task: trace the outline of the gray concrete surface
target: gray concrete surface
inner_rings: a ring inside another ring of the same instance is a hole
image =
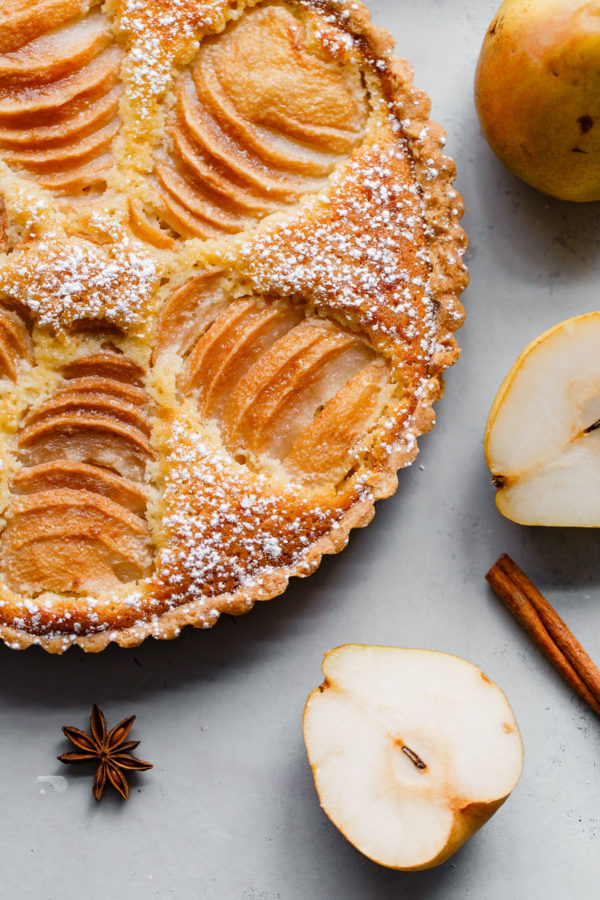
[[[600,896],[600,724],[554,673],[487,588],[483,575],[500,552],[510,551],[538,583],[594,656],[600,660],[600,536],[594,531],[525,529],[504,521],[496,511],[481,448],[485,419],[499,382],[521,348],[540,331],[568,316],[599,308],[600,205],[576,206],[551,201],[516,181],[494,159],[479,133],[472,102],[472,78],[480,41],[495,10],[496,0],[375,0],[374,18],[394,32],[400,52],[414,62],[417,83],[433,95],[433,116],[445,124],[467,206],[465,224],[471,238],[467,323],[460,334],[463,358],[449,376],[436,430],[421,441],[419,463],[401,475],[397,496],[381,505],[370,528],[354,534],[345,553],[325,561],[316,575],[238,621],[224,619],[212,632],[188,632],[171,644],[150,641],[132,652],[112,648],[95,658],[71,650],[64,658],[0,649],[0,896],[13,900],[163,898],[234,900],[557,900],[564,897],[591,900]],[[502,685],[513,706],[525,740],[526,762],[522,780],[507,804],[447,865],[428,873],[405,874],[384,870],[360,856],[333,827],[319,808],[302,742],[301,715],[306,695],[320,680],[320,658],[330,647],[352,641],[439,649],[470,658]],[[91,799],[89,778],[54,761],[65,748],[59,729],[63,723],[83,725],[92,700],[103,705],[111,722],[135,712],[141,754],[156,766],[138,780],[128,805],[108,796],[99,806]],[[47,775],[67,776],[65,782],[38,781]]]

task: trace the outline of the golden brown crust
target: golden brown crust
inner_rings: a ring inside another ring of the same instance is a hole
[[[409,150],[406,156],[419,190],[421,223],[414,226],[418,241],[410,266],[418,279],[427,271],[427,287],[412,289],[412,302],[425,321],[430,306],[435,312],[435,322],[427,321],[417,339],[407,339],[412,321],[404,321],[402,311],[394,317],[385,303],[376,310],[367,300],[358,310],[339,303],[322,279],[310,283],[296,275],[303,297],[317,313],[363,331],[402,377],[405,390],[384,452],[371,447],[370,470],[338,487],[326,486],[303,494],[297,486],[275,482],[226,458],[214,435],[204,435],[201,447],[194,438],[194,414],[172,408],[164,417],[157,437],[168,463],[159,478],[167,478],[159,513],[175,524],[159,540],[160,565],[156,574],[139,586],[135,595],[106,597],[93,604],[56,597],[51,616],[39,608],[29,615],[26,602],[12,618],[0,609],[0,636],[9,646],[21,649],[36,643],[55,654],[74,644],[89,652],[99,652],[111,641],[125,647],[135,646],[149,636],[173,639],[186,624],[209,628],[222,613],[243,614],[259,600],[267,600],[284,591],[291,576],[305,577],[317,568],[323,555],[338,552],[346,545],[351,529],[364,526],[373,518],[375,501],[395,493],[398,469],[410,464],[418,454],[417,439],[434,425],[433,405],[443,392],[443,370],[456,361],[459,352],[454,335],[465,315],[458,299],[468,280],[462,259],[467,239],[459,224],[463,201],[453,188],[454,164],[443,153],[444,129],[429,120],[429,99],[412,84],[412,70],[407,62],[391,55],[393,43],[390,34],[371,25],[367,8],[353,1],[301,0],[302,8],[319,11],[332,28],[353,34],[361,54],[380,79],[383,94],[400,128],[397,140]],[[234,239],[225,249],[182,250],[187,259],[202,259],[211,276],[233,265],[252,292],[297,297],[269,257],[285,245],[290,222],[299,223],[294,239],[300,246],[303,215],[307,232],[327,228],[329,212],[315,203],[279,220],[277,215],[243,239],[266,260],[260,267],[245,264],[244,245]],[[122,310],[142,284],[144,298],[152,293],[146,284],[157,285],[161,271],[156,265],[151,274],[136,262],[132,289],[127,246],[99,250],[81,240],[79,253],[88,254],[97,267],[107,255],[111,260],[114,288],[121,295],[113,313],[104,297],[98,299],[99,315],[123,327]],[[228,583],[223,568],[196,561],[201,576],[196,578],[180,561],[191,551],[186,539],[192,521],[199,530],[217,517],[221,550],[239,574]],[[147,218],[138,200],[142,192],[128,198],[125,215],[135,208],[138,233],[156,248],[162,243],[166,254],[177,237]],[[264,510],[258,537],[252,532],[249,552],[258,558],[244,558],[236,529],[246,521],[248,496]],[[55,312],[56,300],[50,297],[47,319],[54,327],[71,326],[78,316],[72,305]],[[62,612],[78,608],[77,631],[52,626]],[[207,30],[201,3],[188,6],[197,35]],[[371,146],[353,165],[381,166],[380,150]],[[235,498],[227,518],[216,508],[222,487]],[[211,3],[215,33],[225,27],[228,13]],[[190,506],[184,523],[174,498],[183,491]],[[148,1],[146,8],[150,24],[163,7],[159,0]],[[51,245],[44,251],[50,267],[61,251]],[[354,182],[341,180],[340,204]],[[305,537],[301,551],[291,534],[294,529]],[[428,341],[427,355],[417,353],[417,342]],[[198,480],[187,495],[189,470]],[[142,340],[145,329],[136,322],[136,340]],[[383,160],[393,167],[396,159],[392,154]],[[239,497],[232,491],[231,484],[240,484]],[[335,211],[335,186],[331,194]]]

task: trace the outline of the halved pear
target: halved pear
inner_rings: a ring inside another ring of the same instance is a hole
[[[523,759],[522,744],[514,716],[503,693],[480,669],[463,659],[433,651],[347,644],[326,654],[323,664],[324,683],[309,696],[304,713],[304,738],[321,805],[331,820],[357,849],[376,862],[395,869],[412,870],[429,868],[445,861],[498,809],[519,781]]]
[[[502,383],[491,410],[486,428],[485,447],[486,458],[497,487],[496,504],[504,516],[518,523],[530,525],[600,527],[600,312],[594,312],[563,321],[534,340],[521,354]]]

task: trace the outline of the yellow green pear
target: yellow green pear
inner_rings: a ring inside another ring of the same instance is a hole
[[[600,0],[505,0],[485,36],[477,69],[475,85],[476,103],[483,131],[493,151],[512,172],[538,190],[564,200],[581,201],[600,200]]]

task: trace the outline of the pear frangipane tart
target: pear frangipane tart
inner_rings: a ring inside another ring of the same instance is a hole
[[[442,154],[443,130],[428,120],[428,100],[412,86],[409,64],[392,56],[390,36],[372,27],[361,4],[318,0],[252,3],[241,0],[121,0],[6,0],[0,15],[0,368],[1,439],[0,634],[11,647],[39,644],[56,653],[75,643],[89,650],[175,636],[186,623],[209,628],[223,612],[238,614],[283,591],[291,575],[309,575],[324,554],[342,549],[351,529],[371,520],[375,500],[394,493],[397,469],[415,458],[417,436],[431,427],[443,369],[458,356],[453,335],[464,315],[458,297],[466,282],[460,198],[452,188],[453,164]]]

